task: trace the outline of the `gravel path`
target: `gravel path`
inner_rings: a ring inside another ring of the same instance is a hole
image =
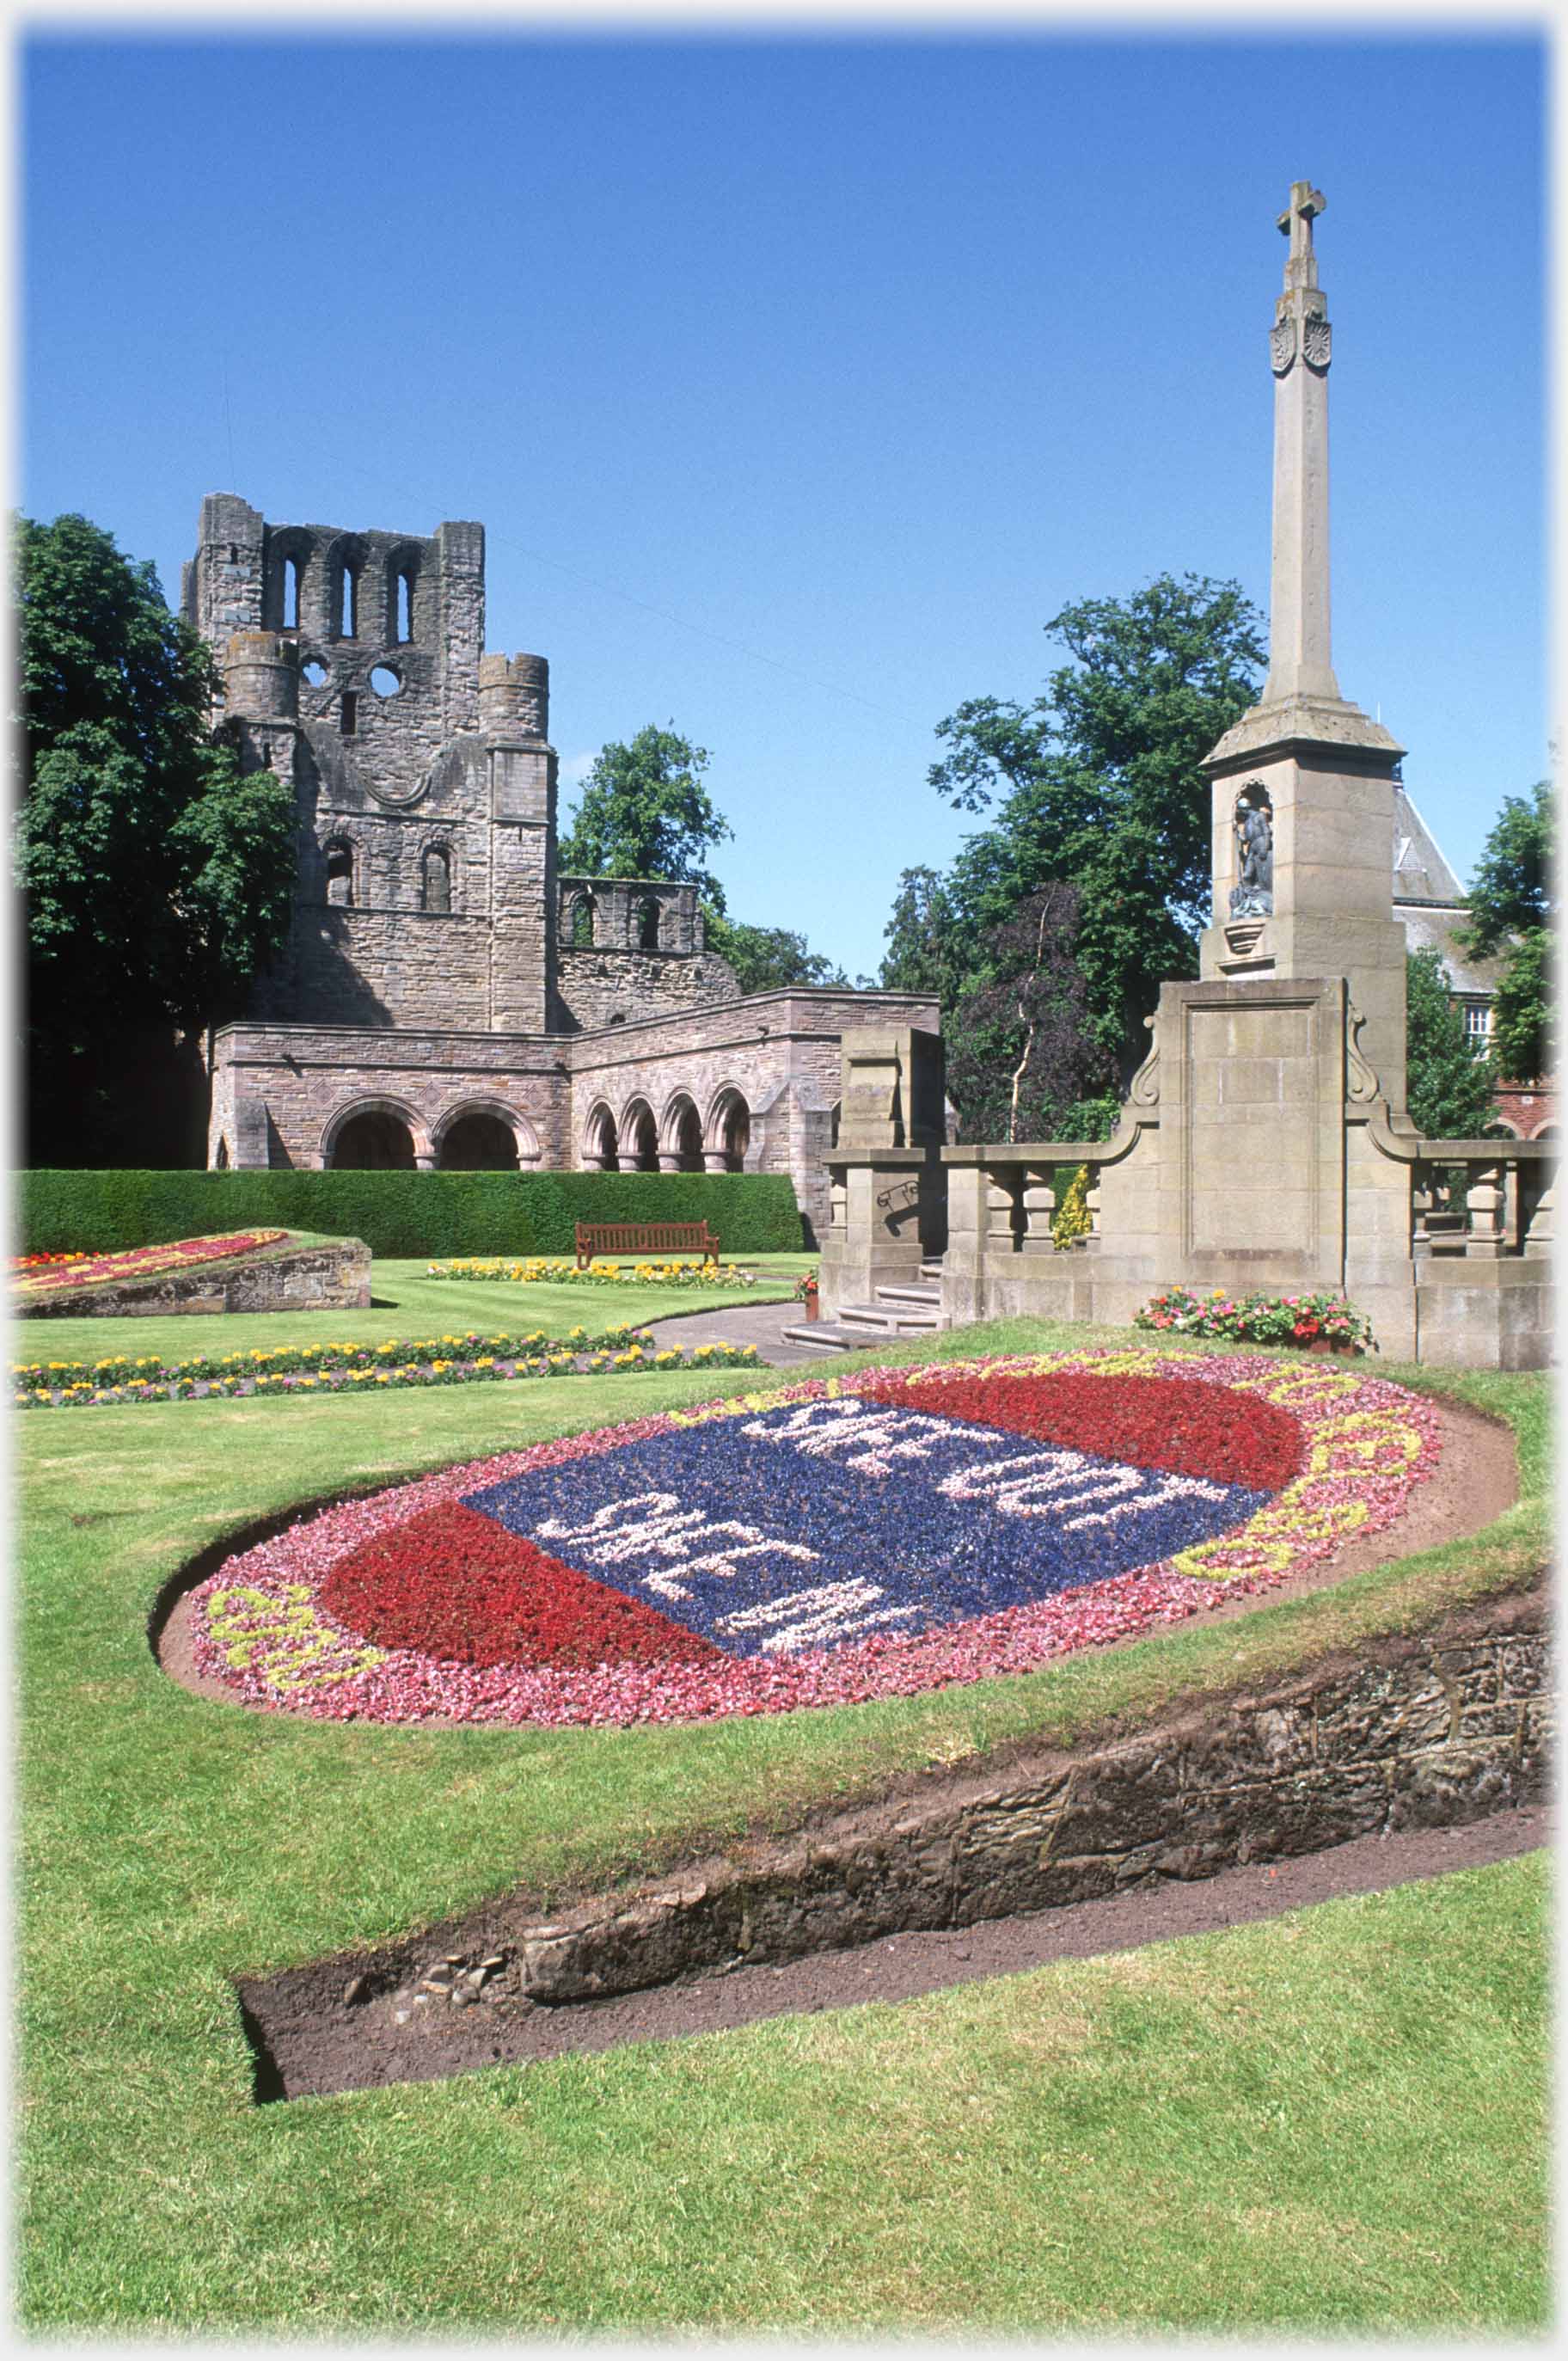
[[[784,1339],[783,1329],[804,1321],[805,1306],[797,1301],[747,1303],[724,1309],[670,1316],[647,1323],[660,1350],[676,1345],[688,1349],[708,1342],[723,1342],[737,1345],[755,1345],[761,1360],[773,1367],[841,1357],[828,1350],[822,1352]],[[888,1340],[872,1336],[867,1342],[879,1343]]]

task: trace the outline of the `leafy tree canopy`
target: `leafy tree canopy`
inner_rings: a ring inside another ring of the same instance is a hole
[[[1409,954],[1407,962],[1407,1090],[1410,1118],[1423,1139],[1472,1138],[1483,1136],[1495,1119],[1492,1071],[1483,1046],[1469,1037],[1462,1013],[1452,999],[1450,980],[1438,950],[1429,947]]]
[[[710,759],[707,752],[680,736],[671,728],[646,726],[629,743],[607,742],[596,758],[558,852],[559,867],[565,873],[608,877],[639,877],[696,883],[710,909],[724,912],[724,891],[707,868],[706,854],[733,833],[715,807],[701,776]]]
[[[69,1148],[60,1107],[74,1095],[83,1125],[106,1120],[129,1033],[196,1026],[234,1014],[248,980],[286,931],[296,855],[293,790],[268,772],[242,777],[233,749],[214,740],[207,724],[214,674],[206,647],[165,605],[154,568],[124,556],[109,535],[80,515],[63,515],[48,525],[17,519],[14,533],[25,781],[13,839],[16,878],[27,901],[28,1102],[52,1106],[51,1153]]]
[[[1556,902],[1554,884],[1555,797],[1550,782],[1542,780],[1523,797],[1508,796],[1486,844],[1469,897],[1470,921],[1464,938],[1465,947],[1475,955],[1505,954],[1495,1001],[1491,1049],[1496,1070],[1512,1079],[1531,1079],[1551,1071],[1556,1060],[1555,1009],[1552,979],[1556,941]]]
[[[1541,780],[1524,796],[1508,796],[1486,842],[1468,896],[1469,920],[1465,937],[1466,948],[1476,956],[1489,956],[1517,936],[1550,923],[1554,916],[1552,882],[1555,822],[1554,797],[1550,781]]]
[[[888,930],[883,984],[938,991],[947,1018],[962,998],[1003,980],[993,946],[1025,898],[1049,884],[1072,884],[1078,898],[1071,954],[1084,984],[1082,1022],[1097,1051],[1125,1078],[1144,1053],[1143,1017],[1154,1007],[1162,981],[1196,972],[1196,934],[1208,917],[1211,866],[1210,788],[1201,764],[1216,741],[1257,696],[1266,657],[1261,620],[1235,583],[1165,574],[1124,599],[1093,598],[1066,606],[1045,628],[1070,656],[1029,706],[987,697],[968,701],[938,727],[948,751],[929,773],[931,784],[961,810],[995,810],[992,825],[968,840],[946,877],[926,869],[905,873]],[[967,1137],[976,1137],[975,1121],[956,1091]]]
[[[811,952],[805,935],[781,928],[766,928],[733,921],[711,909],[707,914],[707,947],[727,961],[734,970],[744,994],[795,985],[849,987],[849,975],[824,954]]]
[[[1546,927],[1535,927],[1521,937],[1505,962],[1494,1001],[1491,1051],[1496,1071],[1511,1080],[1529,1080],[1552,1072],[1557,1063],[1556,1004],[1552,971],[1555,961],[1555,934]]]

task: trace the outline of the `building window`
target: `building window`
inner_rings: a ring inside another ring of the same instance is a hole
[[[404,566],[395,574],[393,581],[393,639],[400,643],[409,642],[413,638],[412,621],[413,572],[411,566]]]
[[[356,576],[353,567],[345,565],[341,569],[339,584],[339,630],[341,637],[353,638],[357,636],[356,599],[357,596]]]
[[[325,845],[326,896],[329,906],[350,906],[354,902],[354,849],[345,840],[335,840]]]
[[[300,622],[300,566],[297,558],[285,557],[283,571],[283,594],[282,628],[286,631],[297,630]]]
[[[424,851],[422,866],[421,907],[428,913],[448,915],[451,909],[451,882],[450,857],[445,848],[434,846]]]
[[[653,951],[659,948],[661,915],[660,904],[656,898],[647,896],[638,906],[635,918],[639,949]]]
[[[354,737],[356,733],[357,695],[354,692],[345,692],[341,699],[340,720],[341,734],[345,737]]]
[[[1464,1016],[1467,1036],[1472,1041],[1484,1043],[1489,1039],[1491,1028],[1491,1004],[1470,1002],[1465,1005]]]

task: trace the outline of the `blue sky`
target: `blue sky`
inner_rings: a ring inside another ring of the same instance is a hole
[[[478,517],[488,531],[488,646],[551,658],[554,736],[569,782],[604,741],[668,721],[711,751],[710,789],[736,831],[715,862],[736,917],[797,928],[853,972],[874,971],[900,870],[948,862],[970,828],[926,784],[939,719],[970,695],[1033,696],[1058,656],[1041,626],[1069,600],[1126,594],[1163,569],[1234,577],[1267,605],[1271,405],[1266,337],[1286,249],[1272,226],[1293,179],[1310,176],[1329,200],[1316,239],[1331,316],[1334,653],[1341,686],[1409,745],[1405,780],[1451,860],[1467,875],[1500,805],[1547,766],[1544,515],[1544,50],[1536,38],[1119,34],[1094,39],[1043,30],[1031,36],[286,38],[35,36],[21,47],[23,334],[19,502],[35,517],[81,509],[157,568],[172,600],[205,491],[236,489],[271,519],[429,532],[444,518]]]

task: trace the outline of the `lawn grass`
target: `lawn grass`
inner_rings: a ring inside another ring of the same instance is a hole
[[[367,1311],[324,1311],[252,1313],[82,1317],[17,1321],[10,1332],[13,1361],[93,1361],[121,1353],[174,1360],[202,1353],[222,1355],[301,1343],[411,1340],[468,1332],[522,1334],[540,1328],[557,1338],[579,1324],[595,1333],[618,1323],[638,1324],[669,1315],[790,1298],[797,1276],[817,1265],[815,1255],[779,1253],[745,1257],[740,1267],[758,1274],[753,1287],[594,1283],[586,1285],[433,1279],[426,1259],[377,1259],[372,1266],[372,1307]]]
[[[830,1711],[654,1730],[378,1730],[266,1717],[194,1698],[157,1672],[145,1628],[159,1587],[204,1543],[295,1502],[728,1390],[733,1375],[533,1381],[522,1387],[298,1402],[212,1401],[31,1419],[17,1436],[27,1519],[21,1575],[25,2189],[18,2231],[23,2307],[33,2328],[934,2326],[984,2320],[1057,2327],[1326,2323],[1354,2327],[1529,2324],[1541,2308],[1540,2031],[1527,2004],[1541,1961],[1540,1877],[1528,1862],[1157,1953],[1073,1966],[912,2004],[595,2059],[256,2111],[230,1979],[400,1934],[520,1883],[541,1894],[654,1870],[689,1849],[1022,1737],[1058,1741],[1386,1628],[1532,1574],[1545,1555],[1545,1381],[1390,1371],[1509,1417],[1519,1438],[1524,1497],[1489,1532],[1225,1624],[1173,1631],[1011,1680]],[[908,1359],[1086,1341],[1085,1333],[1012,1321],[858,1358]]]

